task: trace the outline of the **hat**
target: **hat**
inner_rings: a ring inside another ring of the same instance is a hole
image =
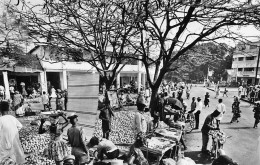
[[[78,117],[79,116],[74,113],[71,113],[70,116],[69,114],[67,118],[69,119],[73,119]]]
[[[68,160],[72,160],[70,159],[75,160],[75,156],[73,155],[68,155],[64,157],[64,161]]]

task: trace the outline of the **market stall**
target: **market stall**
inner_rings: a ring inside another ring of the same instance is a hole
[[[157,159],[157,164],[159,165],[161,160],[164,156],[166,152],[170,151],[170,156],[177,161],[180,150],[180,141],[182,134],[182,130],[174,129],[176,128],[171,128],[164,126],[164,128],[159,128],[155,130],[155,134],[153,134],[153,136],[147,139],[147,145],[143,147],[141,147],[142,152],[146,152],[146,156],[148,157],[148,154],[153,154]]]

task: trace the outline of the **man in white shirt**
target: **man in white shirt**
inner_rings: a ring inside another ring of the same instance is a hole
[[[193,111],[194,116],[195,114],[195,120],[196,124],[195,129],[199,129],[199,118],[201,111],[203,107],[203,102],[202,104],[201,99],[199,96],[197,99],[196,107],[195,111]]]
[[[216,125],[217,123],[217,128],[219,128],[220,121],[222,120],[223,116],[224,112],[225,114],[226,109],[225,105],[221,102],[224,100],[220,99],[218,100],[219,104],[216,106],[216,110],[220,112],[220,113],[216,118],[216,122],[217,120]]]
[[[238,88],[238,97],[242,96],[241,95],[243,90],[243,86],[241,84]]]

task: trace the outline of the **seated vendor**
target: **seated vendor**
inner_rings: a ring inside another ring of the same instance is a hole
[[[107,158],[108,159],[113,159],[118,158],[119,154],[119,150],[113,142],[109,140],[102,138],[104,139],[100,140],[96,137],[92,137],[89,142],[88,147],[92,148],[93,147],[97,145],[97,159],[101,159],[102,161],[104,158],[104,154]]]
[[[170,118],[165,119],[165,123],[171,127],[179,129],[183,129],[185,127],[185,123],[181,122],[178,121],[180,117],[180,116],[179,114],[175,114],[173,120]],[[184,148],[184,150],[187,150],[187,148],[183,139],[183,134],[180,139],[180,141]]]
[[[134,144],[130,147],[130,151],[128,157],[128,164],[131,165],[135,164],[138,165],[149,165],[148,161],[147,160],[144,156],[142,151],[141,151],[140,147],[144,146],[144,139],[142,135],[142,133],[138,133],[140,134],[137,134],[136,140]]]

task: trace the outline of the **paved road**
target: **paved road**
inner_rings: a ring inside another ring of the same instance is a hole
[[[231,111],[231,107],[233,100],[233,96],[237,94],[237,92],[231,92],[230,90],[229,95],[231,97],[220,97],[225,101],[223,101],[226,106],[227,111],[224,115],[223,119],[221,122],[220,129],[224,131],[230,137],[224,145],[224,149],[227,155],[233,158],[232,159],[236,161],[241,165],[255,165],[255,163],[251,163],[256,156],[257,139],[260,135],[259,127],[257,130],[253,128],[254,121],[252,109],[254,108],[247,103],[241,101],[240,105],[242,113],[239,123],[230,123],[232,115]],[[189,149],[185,152],[185,156],[190,157],[198,163],[207,165],[211,163],[211,160],[206,156],[200,153],[202,141],[201,140],[201,133],[200,129],[199,130],[195,130],[189,134],[186,135],[186,142]],[[191,91],[191,97],[196,97],[200,96],[204,101],[204,96],[206,92],[210,93],[210,108],[204,108],[200,116],[200,128],[201,128],[206,116],[214,111],[218,100],[213,97],[215,97],[215,93],[202,87],[193,87]],[[185,100],[190,106],[191,100]],[[210,147],[211,143],[210,140],[208,148]]]

